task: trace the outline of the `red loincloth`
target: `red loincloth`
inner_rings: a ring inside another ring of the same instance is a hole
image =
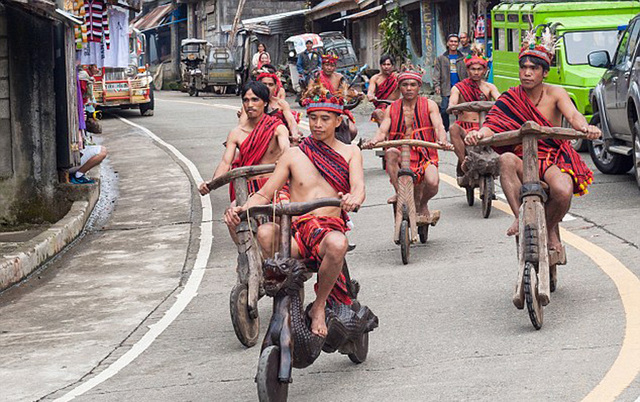
[[[463,98],[465,102],[483,101],[487,99],[483,92],[481,90],[478,83],[470,78],[467,78],[454,85],[458,90]]]
[[[430,118],[429,111],[428,98],[420,96],[416,104],[413,122],[413,131],[411,139],[433,142],[436,142],[435,133]],[[424,177],[426,169],[430,164],[438,167],[439,160],[437,150],[431,148],[411,147],[411,169],[417,176],[417,182],[421,182]],[[389,139],[392,140],[404,139],[406,128],[402,107],[402,98],[393,102],[390,107],[391,126],[390,130]]]
[[[275,109],[267,113],[269,114],[269,115],[277,118],[282,121],[283,124],[290,130],[291,130],[282,110],[280,109]],[[291,112],[297,124],[300,122],[300,113],[292,110]]]
[[[252,131],[239,147],[239,156],[232,164],[232,168],[257,165],[260,161],[266,152],[277,127],[283,123],[277,118],[264,114],[261,119]],[[235,201],[235,191],[232,183],[230,185],[230,200]],[[266,180],[258,185],[261,187],[266,181]],[[253,181],[259,182],[257,179]]]
[[[459,126],[467,133],[470,131],[475,130],[479,130],[479,122],[475,122],[463,121],[458,120],[454,123]]]
[[[312,137],[306,137],[298,147],[310,160],[324,179],[337,192],[350,193],[349,170],[348,162],[337,152],[323,142],[316,140]],[[347,215],[343,210],[341,217],[321,217],[306,215],[293,222],[294,235],[300,251],[304,258],[310,258],[321,263],[317,249],[320,243],[328,233],[335,230],[344,233],[348,230],[345,222],[349,219]],[[349,305],[353,302],[348,295],[345,276],[341,272],[328,298],[340,303]],[[314,288],[317,292],[317,282]]]
[[[521,86],[516,86],[501,95],[487,115],[484,125],[497,133],[506,131],[517,130],[527,121],[532,121],[542,126],[551,127],[553,126],[532,103]],[[593,182],[593,173],[587,166],[568,140],[542,139],[538,141],[538,159],[540,179],[544,178],[544,174],[551,165],[557,165],[562,172],[569,174],[573,179],[574,184],[573,193],[578,196],[588,193],[587,186]],[[500,147],[499,153],[512,152],[522,158],[522,145],[508,147]]]

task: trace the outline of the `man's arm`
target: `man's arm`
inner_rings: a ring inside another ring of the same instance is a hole
[[[236,154],[237,146],[238,145],[236,140],[238,128],[234,128],[229,134],[227,138],[225,151],[219,164],[215,170],[213,175],[212,180],[216,178],[221,176],[231,170],[231,167]],[[199,190],[202,195],[207,195],[210,191],[207,186],[208,182],[204,182],[199,185]]]
[[[367,93],[367,97],[369,101],[373,101],[375,98],[375,93],[377,89],[377,80],[379,75],[377,74],[370,79],[369,83],[369,87]]]
[[[434,69],[434,73],[432,78],[434,87],[436,93],[439,94],[441,93],[441,80],[442,82],[440,63],[440,56],[438,56],[435,61]]]
[[[449,102],[449,107],[458,105],[459,101],[460,93],[457,87],[453,86],[451,90],[451,92]],[[454,112],[455,115],[458,112]]]
[[[276,127],[275,133],[277,140],[279,151],[279,157],[281,157],[284,153],[290,147],[289,132],[287,128],[283,124]]]
[[[569,123],[575,130],[583,132],[587,134],[587,138],[592,139],[600,138],[601,132],[597,127],[589,125],[585,118],[577,109],[571,100],[567,92],[562,88],[554,88],[554,91],[557,95],[557,107],[558,109]]]
[[[366,142],[362,147],[366,149],[369,148],[377,143],[386,139],[389,133],[391,127],[390,108],[391,107],[387,107],[384,111],[384,117],[373,138]]]
[[[501,95],[499,91],[495,85],[490,83],[486,83],[489,85],[490,91],[490,96],[491,100],[497,100],[500,96]]]
[[[282,111],[286,121],[289,128],[291,138],[295,141],[299,140],[299,132],[297,123],[291,111],[290,105],[284,100],[279,100],[278,105]]]
[[[349,162],[350,186],[351,188],[350,193],[346,194],[338,193],[341,195],[342,203],[341,208],[348,212],[357,210],[363,203],[366,196],[364,179],[363,162],[361,151],[354,144],[348,147],[350,147],[353,153]]]
[[[484,125],[480,130],[472,130],[468,132],[464,139],[465,145],[476,145],[480,139],[485,138],[491,138],[495,133],[491,129]]]
[[[224,218],[225,222],[228,226],[237,226],[241,221],[239,214],[247,210],[252,207],[260,205],[265,205],[271,203],[275,193],[282,188],[289,178],[292,153],[298,151],[296,147],[288,150],[279,160],[273,173],[260,190],[252,195],[243,206],[230,207],[226,210]]]
[[[440,113],[438,105],[433,100],[429,99],[428,101],[430,118],[432,125],[434,128],[437,140],[437,143],[448,149],[453,149],[453,145],[448,142],[446,132]]]

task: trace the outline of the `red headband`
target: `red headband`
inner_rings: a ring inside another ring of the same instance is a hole
[[[274,79],[277,88],[276,93],[282,88],[282,84],[277,74],[273,73],[266,72],[262,72],[257,76],[257,80],[260,81],[264,78],[270,78]]]
[[[342,98],[338,97],[332,97],[328,98],[325,96],[315,96],[312,98],[308,98],[304,99],[302,103],[306,108],[307,114],[316,111],[325,111],[337,113],[338,115],[342,115],[344,112],[344,102]]]
[[[465,65],[468,67],[474,64],[478,64],[485,68],[487,68],[488,64],[488,60],[482,56],[470,55],[465,58]]]
[[[550,65],[554,55],[549,52],[544,46],[540,45],[536,45],[534,46],[524,46],[521,50],[519,55],[519,59],[524,58],[522,57],[528,56],[535,57],[544,60]]]
[[[331,54],[324,54],[326,55],[322,55],[322,63],[325,64],[325,63],[330,64],[337,64],[338,58],[338,56]]]
[[[419,82],[420,84],[422,81],[422,74],[419,73],[414,71],[404,71],[398,75],[398,81],[399,83],[404,80],[415,80]]]

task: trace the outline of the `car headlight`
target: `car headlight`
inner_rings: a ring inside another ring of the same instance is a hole
[[[296,55],[294,51],[290,51],[289,53],[289,57],[292,58],[296,56],[294,55]]]
[[[132,77],[136,76],[138,70],[136,65],[130,65],[125,68],[125,74],[130,77]]]

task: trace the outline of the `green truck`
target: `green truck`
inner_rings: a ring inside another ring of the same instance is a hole
[[[640,13],[640,1],[511,1],[501,3],[492,9],[493,77],[495,84],[501,92],[519,84],[518,71],[518,55],[525,32],[532,27],[538,27],[539,36],[544,26],[548,26],[558,39],[556,54],[546,82],[564,87],[580,112],[590,120],[592,113],[589,94],[599,81],[604,71],[588,65],[587,56],[590,52],[597,50],[608,50],[610,54],[614,54],[618,40],[618,34],[636,14]]]

